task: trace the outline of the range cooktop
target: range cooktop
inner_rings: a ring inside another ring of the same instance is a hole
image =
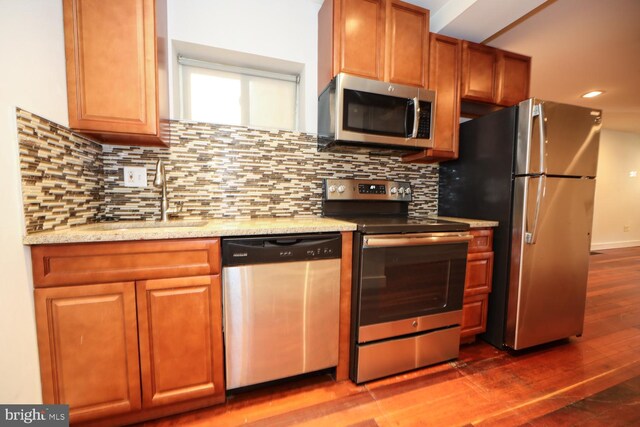
[[[381,180],[341,179],[325,179],[324,184],[323,207],[323,215],[357,224],[360,233],[381,234],[465,231],[469,229],[468,224],[449,221],[423,216],[413,216],[409,214],[409,204],[412,200],[413,191],[409,182]]]
[[[334,218],[353,223],[358,224],[358,231],[370,234],[381,234],[438,232],[465,231],[469,229],[468,224],[449,221],[426,217],[397,217],[375,216],[331,216]]]

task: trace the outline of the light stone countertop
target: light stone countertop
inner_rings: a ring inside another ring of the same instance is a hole
[[[453,217],[441,216],[435,216],[434,218],[451,221],[465,223],[469,224],[470,228],[488,228],[497,227],[500,223],[497,221],[493,221],[476,219],[464,218]]]
[[[355,224],[328,218],[309,216],[303,217],[277,218],[233,219],[189,220],[178,220],[170,222],[176,224],[181,223],[193,226],[162,226],[162,223],[147,221],[128,221],[95,223],[54,231],[45,231],[27,235],[22,239],[25,245],[55,244],[93,242],[147,240],[236,236],[285,234],[351,231],[357,229]]]

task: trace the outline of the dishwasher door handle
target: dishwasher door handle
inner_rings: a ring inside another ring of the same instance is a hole
[[[458,243],[469,243],[474,237],[467,232],[448,232],[446,233],[421,233],[402,235],[378,235],[364,238],[363,248],[403,247],[404,246],[419,246],[443,244]]]

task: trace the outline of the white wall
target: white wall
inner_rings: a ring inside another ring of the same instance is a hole
[[[640,246],[640,134],[615,131],[604,129],[601,134],[596,185],[595,206],[592,241],[592,250],[620,247]],[[632,171],[638,172],[635,177],[629,176]],[[628,231],[624,230],[628,225]]]
[[[168,0],[168,40],[176,40],[283,60],[302,64],[304,68],[301,86],[301,103],[304,107],[301,116],[303,120],[300,131],[315,133],[317,128],[317,15],[323,0],[188,0]],[[173,101],[171,118],[179,118]],[[170,71],[170,82],[176,73],[175,64]],[[170,50],[172,57],[177,53]]]
[[[15,107],[18,106],[63,124],[67,123],[67,114],[62,9],[62,1],[42,0],[0,0],[0,57],[3,65],[0,69],[0,182],[2,206],[0,215],[0,403],[41,403],[40,384],[29,255],[29,251],[21,243],[24,227],[21,201]]]

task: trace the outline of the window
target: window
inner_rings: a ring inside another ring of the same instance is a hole
[[[298,130],[298,102],[299,76],[231,66],[186,58],[179,55],[178,59],[181,85],[181,118],[187,120],[252,127]]]

